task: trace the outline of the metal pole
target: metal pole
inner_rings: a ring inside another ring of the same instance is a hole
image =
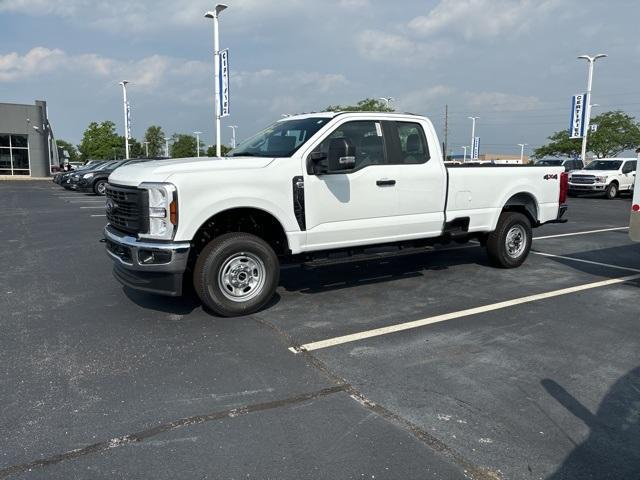
[[[445,161],[447,159],[448,137],[448,104],[446,104],[445,107],[445,114],[444,135],[444,143],[443,147],[444,159]]]
[[[467,148],[466,146],[462,146],[462,147],[464,151],[463,163],[464,162],[466,162],[467,154]]]
[[[149,156],[148,149],[149,142],[147,141],[144,142],[145,148],[146,158],[150,157]]]
[[[479,117],[475,117],[469,116],[468,118],[472,120],[472,133],[471,138],[470,155],[470,159],[473,160],[473,156],[475,141],[475,131],[476,119],[480,118]]]
[[[592,57],[587,55],[582,55],[577,58],[581,59],[585,59],[589,62],[588,69],[587,94],[587,99],[585,115],[586,115],[585,122],[584,132],[582,140],[581,157],[584,164],[586,164],[586,158],[588,135],[590,124],[591,106],[592,108],[591,97],[592,84],[594,65],[596,60],[608,56],[605,54],[599,54]]]
[[[214,84],[216,119],[216,156],[221,157],[221,134],[220,130],[221,126],[221,111],[219,75],[219,23],[218,19],[220,13],[228,7],[224,4],[217,4],[214,11],[209,11],[205,13],[205,18],[213,18],[214,28]]]
[[[196,144],[197,156],[199,159],[200,155],[200,141],[199,136],[202,132],[197,131],[193,133],[196,135],[197,145]]]
[[[228,127],[232,129],[232,137],[231,141],[232,145],[232,149],[236,147],[236,129],[239,128],[235,125],[232,125]]]
[[[169,138],[165,138],[165,144],[166,158],[169,158],[169,140],[170,140]]]
[[[130,82],[125,80],[119,83],[122,86],[123,96],[124,124],[124,128],[125,132],[124,131],[125,141],[125,149],[126,159],[129,159],[130,156],[129,151],[129,131],[128,116],[127,99],[126,84]]]
[[[519,144],[517,145],[521,147],[520,162],[522,165],[524,161],[524,147],[528,144]]]

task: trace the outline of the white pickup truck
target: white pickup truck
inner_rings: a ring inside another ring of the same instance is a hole
[[[309,262],[314,266],[348,259],[370,258],[371,252],[406,253],[438,243],[476,239],[486,246],[491,263],[504,268],[517,267],[527,258],[532,240],[532,227],[560,220],[566,208],[567,178],[562,167],[519,167],[515,166],[445,167],[435,128],[427,118],[410,114],[326,112],[286,117],[238,145],[226,158],[193,158],[154,161],[122,167],[109,176],[106,207],[109,224],[104,229],[107,253],[114,260],[114,275],[122,284],[138,290],[174,296],[182,295],[183,280],[191,280],[203,304],[218,315],[231,316],[252,313],[270,301],[278,284],[280,262]]]
[[[633,191],[635,179],[637,159],[631,158],[606,158],[593,160],[584,169],[574,171],[569,174],[569,191],[570,195],[576,195],[582,193],[602,193],[607,199],[615,199],[621,191],[629,192]]]

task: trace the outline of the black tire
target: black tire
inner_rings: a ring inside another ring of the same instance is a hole
[[[279,261],[271,246],[255,235],[244,233],[228,233],[214,239],[203,249],[196,261],[193,274],[194,288],[203,305],[218,315],[228,317],[251,314],[261,309],[271,300],[278,284],[280,271]]]
[[[105,179],[101,179],[97,181],[96,181],[94,185],[93,189],[96,195],[100,195],[102,196],[106,195],[106,187],[108,183],[109,182]]]
[[[532,230],[529,218],[523,214],[518,212],[507,212],[501,214],[495,231],[491,232],[488,236],[487,243],[487,251],[490,262],[495,266],[503,268],[514,268],[520,266],[526,259],[529,253],[532,242]],[[516,240],[520,237],[520,241]]]
[[[611,182],[607,187],[605,191],[605,198],[611,200],[615,199],[618,195],[619,191],[619,187],[617,183],[615,182]]]

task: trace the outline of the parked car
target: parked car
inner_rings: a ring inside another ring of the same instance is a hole
[[[91,169],[80,172],[76,175],[72,175],[72,182],[74,185],[73,189],[85,193],[94,193],[97,195],[105,195],[105,191],[108,181],[109,175],[116,169],[122,166],[132,163],[137,163],[144,160],[139,159],[128,159],[109,162],[108,164],[100,166],[94,169]]]
[[[636,172],[637,160],[633,158],[631,159],[619,158],[595,159],[582,170],[572,172],[569,176],[569,195],[576,195],[582,193],[602,193],[607,199],[615,199],[620,192],[629,192],[633,191]]]
[[[566,174],[561,167],[527,168],[516,166],[444,166],[437,133],[428,118],[409,114],[328,112],[286,117],[242,143],[228,154],[231,158],[196,158],[154,161],[120,167],[110,175],[107,190],[106,212],[109,224],[105,227],[106,252],[114,261],[114,276],[123,284],[138,290],[176,296],[181,295],[184,274],[192,275],[195,289],[204,305],[219,315],[232,316],[253,313],[269,302],[277,287],[281,262],[309,262],[315,266],[343,260],[339,256],[366,259],[383,248],[392,253],[420,251],[429,244],[476,239],[485,246],[492,264],[509,269],[523,264],[532,244],[532,227],[560,220],[566,209]]]
[[[576,159],[543,159],[535,161],[534,166],[563,166],[566,172],[570,172],[584,168],[584,164],[582,160]]]
[[[76,172],[87,170],[91,168],[95,168],[100,164],[104,163],[104,160],[90,160],[75,170],[67,171],[60,171],[52,176],[52,180],[54,183],[61,184],[71,175]]]

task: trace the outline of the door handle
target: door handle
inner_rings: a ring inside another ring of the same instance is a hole
[[[394,186],[396,183],[396,181],[391,179],[381,179],[376,181],[376,185],[381,187],[384,186]]]

